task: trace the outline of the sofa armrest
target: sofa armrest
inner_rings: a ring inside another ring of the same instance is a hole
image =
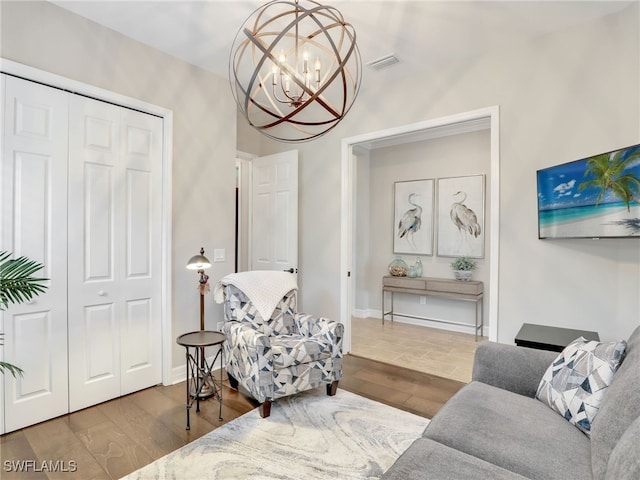
[[[557,356],[557,352],[506,345],[488,341],[484,341],[478,345],[475,355],[472,377],[473,381],[478,381],[533,398],[536,393],[539,383],[546,370]]]

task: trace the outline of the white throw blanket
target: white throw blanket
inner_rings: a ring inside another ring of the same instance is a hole
[[[292,290],[297,290],[297,284],[295,276],[288,272],[270,271],[249,271],[230,274],[224,277],[217,282],[214,291],[214,300],[218,303],[224,303],[224,285],[233,285],[242,291],[255,307],[264,320],[270,319],[273,312],[286,293]]]

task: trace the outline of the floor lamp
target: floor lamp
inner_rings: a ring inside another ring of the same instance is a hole
[[[200,329],[201,331],[205,330],[204,311],[204,294],[209,291],[208,279],[209,277],[205,273],[205,269],[211,267],[211,264],[204,254],[204,248],[200,248],[200,254],[192,256],[187,263],[186,268],[190,270],[196,270],[199,275],[199,285],[198,287],[200,295]],[[214,389],[211,388],[206,380],[200,392],[199,398],[208,398],[214,394]],[[205,356],[205,351],[204,347],[201,347],[200,358],[200,367],[201,371],[204,371]]]

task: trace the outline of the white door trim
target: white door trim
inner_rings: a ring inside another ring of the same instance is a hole
[[[392,141],[406,135],[425,134],[442,130],[449,130],[451,135],[460,130],[460,127],[470,122],[485,121],[490,132],[490,189],[489,193],[490,211],[490,224],[489,267],[490,265],[488,302],[489,308],[489,340],[497,341],[498,335],[498,310],[499,228],[499,170],[500,166],[499,149],[499,105],[481,109],[360,135],[343,139],[341,143],[342,180],[341,185],[341,203],[342,207],[341,220],[340,289],[340,318],[345,327],[345,353],[351,350],[351,321],[353,281],[353,259],[352,251],[353,247],[354,181],[353,175],[355,158],[353,151],[354,147],[387,140]]]
[[[248,270],[251,235],[251,222],[249,221],[251,213],[251,194],[250,189],[253,165],[252,160],[258,157],[258,155],[237,150],[236,153],[236,166],[239,167],[239,177],[236,181],[239,186],[239,196],[237,209],[239,223],[237,244],[238,246],[238,271]]]
[[[164,385],[171,385],[172,361],[171,355],[172,349],[171,318],[170,313],[172,309],[171,270],[172,197],[172,152],[173,112],[169,109],[74,80],[9,60],[4,58],[0,58],[0,71],[26,79],[42,83],[51,86],[154,115],[163,118],[162,185],[162,237],[161,241],[162,261],[161,269],[162,285],[161,313],[162,319],[162,381]]]

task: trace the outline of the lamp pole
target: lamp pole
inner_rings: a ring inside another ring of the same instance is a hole
[[[208,275],[206,275],[203,269],[197,271],[200,275],[199,283],[200,299],[200,329],[201,331],[205,330],[205,326],[204,303],[204,294],[208,286]]]
[[[204,248],[202,247],[199,254],[192,257],[187,263],[187,269],[196,270],[199,275],[199,285],[198,287],[200,295],[200,331],[205,331],[204,299],[204,295],[209,289],[208,280],[209,278],[204,271],[212,265],[204,254]],[[204,384],[200,390],[199,398],[207,398],[213,395],[215,390],[211,388],[207,382],[207,379],[199,376]],[[199,367],[201,372],[205,372],[205,347],[198,347],[200,350],[199,354],[200,358]]]

